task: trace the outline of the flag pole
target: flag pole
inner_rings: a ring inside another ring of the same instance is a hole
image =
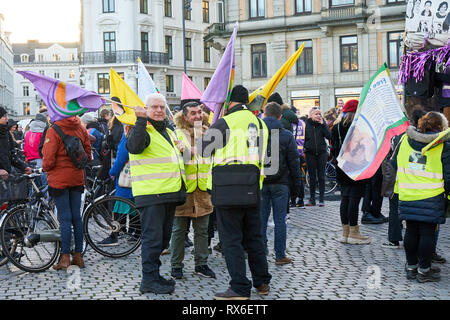
[[[131,109],[135,110],[136,106],[131,106],[121,103],[118,102],[110,99],[106,98],[103,97],[104,100],[109,102],[112,103],[113,103],[130,108]],[[167,104],[166,103],[166,107],[169,112],[170,115],[173,120],[174,116],[170,109],[169,108]]]

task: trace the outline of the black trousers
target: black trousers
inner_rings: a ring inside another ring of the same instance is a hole
[[[215,207],[213,211],[210,215],[208,227],[208,246],[212,245],[211,244],[211,241],[214,237],[214,228],[216,224],[216,212]]]
[[[140,217],[142,229],[141,239],[142,237],[141,253],[142,265],[143,281],[148,281],[157,280],[159,277],[159,269],[161,264],[160,257],[161,254],[164,249],[169,247],[176,205],[172,204],[162,204],[145,207],[141,212]]]
[[[270,284],[271,276],[268,271],[268,266],[261,229],[261,220],[259,211],[259,207],[243,208],[235,208],[231,209],[227,208],[216,207],[216,211],[219,235],[228,271],[231,277],[230,286],[233,291],[243,296],[250,296],[252,284],[246,276],[246,264],[244,254],[244,249],[248,254],[248,261],[253,281],[253,285],[255,288],[265,283]]]
[[[399,196],[399,195],[394,193],[394,195],[389,200],[389,216],[388,235],[388,239],[390,242],[401,241],[403,240],[402,233],[403,226],[399,218],[398,210]]]
[[[316,186],[317,180],[319,185],[319,202],[324,202],[325,184],[325,170],[328,157],[327,151],[318,155],[311,154],[307,154],[306,157],[307,169],[309,174],[310,180],[310,201],[313,202],[315,201],[315,196]]]
[[[370,180],[370,183],[366,184],[366,189],[365,193],[362,207],[362,211],[370,213],[375,217],[380,217],[383,199],[383,197],[381,194],[382,183],[383,177],[381,167],[380,167],[375,174]]]
[[[404,246],[408,265],[412,266],[419,264],[419,269],[425,269],[430,268],[435,244],[435,236],[436,224],[421,222],[407,220],[406,224],[407,224],[404,240]]]

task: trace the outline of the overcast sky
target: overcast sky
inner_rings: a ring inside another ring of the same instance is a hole
[[[12,43],[23,43],[29,40],[38,40],[41,42],[72,42],[79,41],[80,5],[80,0],[0,0],[0,12],[5,17],[3,31],[8,31],[12,33],[10,38]]]

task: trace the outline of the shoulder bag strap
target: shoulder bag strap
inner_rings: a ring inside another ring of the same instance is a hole
[[[64,140],[66,136],[62,130],[58,125],[54,124],[51,127],[55,130],[60,137],[63,142],[64,142]]]

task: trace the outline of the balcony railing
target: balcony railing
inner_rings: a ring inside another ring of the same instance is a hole
[[[84,65],[89,64],[109,64],[132,63],[136,63],[138,58],[139,57],[143,63],[149,64],[164,65],[168,65],[169,61],[168,54],[160,52],[148,52],[136,50],[121,50],[123,51],[105,52],[84,52],[80,53],[80,64]]]
[[[206,30],[206,34],[204,37],[204,41],[208,41],[215,37],[216,36],[221,36],[224,32],[225,34],[225,24],[223,23],[212,23]]]
[[[27,61],[22,61],[21,56],[19,55],[14,55],[14,64],[74,64],[78,63],[78,59],[74,60],[62,60],[56,61],[50,60],[52,61],[47,60],[41,61],[35,59],[35,55],[29,55]]]

